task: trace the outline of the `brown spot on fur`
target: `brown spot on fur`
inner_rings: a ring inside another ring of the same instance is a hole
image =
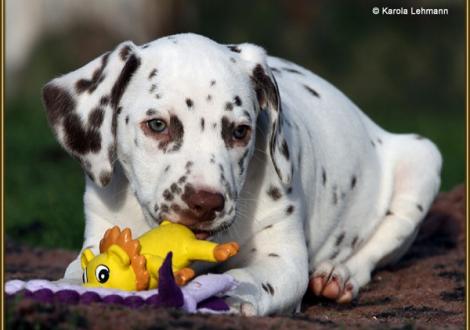
[[[288,161],[290,157],[288,146],[286,140],[283,140],[281,146],[281,153]]]
[[[122,60],[125,61],[127,60],[129,55],[131,52],[131,47],[127,45],[120,50],[119,54]]]
[[[180,187],[175,183],[173,183],[170,187],[171,192],[175,194],[180,194],[182,191]]]
[[[226,102],[225,106],[225,110],[228,111],[232,111],[233,109],[233,104],[230,102]]]
[[[112,174],[110,172],[106,171],[102,171],[99,176],[100,183],[104,186],[106,186],[111,180],[111,178]]]
[[[281,69],[284,70],[284,71],[296,74],[303,75],[303,73],[295,69],[291,68],[290,68],[285,67]]]
[[[263,68],[260,64],[257,64],[253,70],[251,78],[253,82],[260,107],[263,109],[268,102],[271,103],[274,110],[278,110],[279,101],[277,89],[274,83],[271,79],[265,72]]]
[[[337,238],[335,244],[337,246],[339,246],[341,244],[345,237],[345,233],[343,231]]]
[[[93,128],[99,129],[101,127],[104,117],[104,111],[103,109],[98,107],[91,111],[88,117],[88,125]]]
[[[355,236],[353,240],[352,241],[351,246],[354,248],[356,245],[358,240],[358,236]]]
[[[100,105],[105,106],[109,104],[110,100],[109,96],[102,96],[100,100]]]
[[[337,186],[335,185],[333,186],[332,197],[332,201],[335,206],[338,202]]]
[[[314,96],[318,98],[320,97],[319,93],[312,88],[306,85],[304,85],[304,88],[310,93]]]
[[[322,185],[325,186],[327,181],[327,178],[326,171],[322,166]]]
[[[269,253],[268,256],[271,257],[280,257],[278,254],[274,253]]]
[[[294,206],[293,205],[289,205],[286,209],[286,214],[288,215],[292,214],[294,210]]]
[[[192,99],[188,98],[187,97],[185,101],[188,108],[192,108],[194,105],[194,103]]]
[[[172,201],[174,199],[174,195],[167,189],[163,192],[163,196],[166,201]]]
[[[229,50],[233,52],[240,53],[241,51],[241,49],[234,45],[227,45],[227,48],[229,48]]]
[[[165,139],[160,141],[158,147],[165,152],[173,152],[179,150],[182,145],[183,141],[184,133],[184,127],[182,123],[177,116],[173,115],[170,117],[170,121],[168,129],[168,137]],[[172,143],[172,148],[168,150],[168,148]]]
[[[234,140],[232,138],[232,134],[235,126],[233,122],[231,122],[228,118],[224,116],[222,119],[221,124],[222,127],[221,132],[222,139],[223,139],[227,148],[233,148],[234,144]]]
[[[103,72],[107,64],[109,56],[108,52],[101,57],[101,63],[100,67],[95,70],[92,75],[91,79],[81,79],[76,82],[75,87],[78,94],[80,94],[86,91],[90,94],[94,92],[100,83],[104,80],[104,76]]]
[[[154,77],[154,75],[155,77],[157,73],[157,69],[153,69],[149,74],[148,79],[150,79]]]
[[[67,91],[52,84],[47,84],[43,89],[42,93],[44,102],[47,112],[47,117],[49,122],[51,126],[56,126],[60,121],[63,117],[74,111],[76,105],[74,100],[71,96]]]
[[[83,129],[81,118],[77,114],[73,113],[65,117],[63,121],[63,126],[65,138],[65,143],[68,148],[74,152],[81,154],[84,154],[91,151],[91,152],[96,153],[101,150],[101,135],[99,131],[93,127],[89,129]]]
[[[280,190],[276,187],[271,185],[268,190],[267,192],[270,197],[275,201],[281,198],[282,196],[282,194]]]
[[[116,109],[119,102],[125,90],[133,75],[140,65],[140,60],[135,55],[131,55],[128,59],[115,83],[112,88],[111,93],[111,103],[112,107]]]
[[[351,182],[351,189],[354,189],[356,185],[357,179],[358,178],[354,175],[353,177],[352,175]]]
[[[200,122],[201,131],[204,131],[205,125],[205,121],[203,117],[202,119],[201,117]]]
[[[419,211],[422,212],[423,212],[424,209],[423,209],[422,205],[418,204],[416,206]]]
[[[238,95],[234,97],[234,104],[237,106],[241,106],[242,104],[242,102],[239,96]]]

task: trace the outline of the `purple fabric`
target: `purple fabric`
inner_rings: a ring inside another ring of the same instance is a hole
[[[126,298],[125,298],[123,302],[123,304],[129,307],[136,308],[142,306],[145,302],[145,301],[142,297],[136,296],[130,296]]]
[[[102,300],[102,298],[97,293],[93,292],[86,292],[80,296],[80,303],[87,304],[95,302],[101,302]]]
[[[222,274],[211,274],[198,276],[181,289],[175,282],[171,266],[172,253],[169,253],[159,271],[159,288],[145,291],[124,291],[115,289],[95,288],[86,288],[81,285],[69,283],[62,280],[54,282],[38,279],[28,281],[12,280],[5,283],[5,292],[9,297],[18,294],[47,303],[58,302],[70,304],[99,302],[110,304],[120,304],[134,308],[146,305],[156,307],[165,307],[180,308],[189,312],[200,312],[223,313],[228,311],[228,306],[222,298],[216,297],[224,294],[237,286],[235,280],[230,276]]]
[[[54,298],[54,293],[49,289],[41,289],[39,290],[34,292],[26,291],[29,293],[24,295],[38,300],[49,303],[53,302]]]
[[[78,303],[80,299],[80,295],[76,291],[65,289],[66,290],[61,290],[56,292],[55,294],[55,298],[60,302],[68,304],[76,304]]]
[[[103,302],[110,304],[122,304],[124,300],[125,299],[121,296],[115,294],[111,294],[111,295],[106,296],[103,298]]]
[[[225,301],[221,298],[213,296],[198,303],[197,306],[198,309],[207,309],[215,311],[228,311],[229,307]]]

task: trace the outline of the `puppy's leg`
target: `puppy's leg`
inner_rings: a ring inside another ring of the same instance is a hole
[[[290,218],[288,220],[267,226],[255,235],[253,239],[241,247],[239,255],[232,258],[228,263],[232,265],[232,260],[240,268],[231,269],[226,273],[231,275],[239,282],[239,286],[229,293],[229,303],[233,311],[245,315],[264,315],[281,311],[291,311],[299,304],[306,290],[308,283],[308,265],[304,234],[301,222]]]
[[[397,260],[404,254],[416,235],[420,224],[438,191],[440,182],[441,157],[436,147],[429,140],[400,136],[393,140],[389,141],[392,152],[390,161],[395,162],[393,192],[389,208],[375,231],[350,258],[341,264],[336,264],[328,261],[320,264],[315,271],[310,285],[315,293],[340,302],[349,302],[356,296],[360,288],[370,281],[371,273],[375,268]]]
[[[83,271],[81,267],[80,257],[83,250],[88,248],[92,250],[95,255],[99,253],[99,243],[107,229],[111,228],[114,225],[103,219],[97,215],[91,212],[87,212],[87,220],[85,228],[85,240],[83,244],[82,248],[76,259],[70,263],[65,272],[64,277],[62,281],[73,283],[82,283],[82,275]]]

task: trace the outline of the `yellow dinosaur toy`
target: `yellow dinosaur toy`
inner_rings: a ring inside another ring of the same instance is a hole
[[[95,256],[90,249],[85,249],[81,256],[81,264],[83,271],[83,284],[87,287],[101,287],[119,289],[131,291],[152,289],[158,287],[158,271],[169,251],[173,252],[172,265],[177,285],[185,285],[195,274],[191,268],[187,268],[190,262],[196,260],[214,262],[224,261],[238,253],[239,245],[235,242],[220,244],[203,240],[198,240],[192,231],[185,226],[167,221],[163,221],[159,227],[153,229],[133,240],[130,229],[126,228],[121,231],[118,226],[108,229],[100,243],[100,254]]]

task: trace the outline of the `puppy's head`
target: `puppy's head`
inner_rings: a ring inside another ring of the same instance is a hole
[[[245,180],[248,165],[254,151],[256,124],[259,111],[268,111],[271,122],[269,153],[276,173],[284,184],[290,184],[291,172],[286,142],[282,135],[280,99],[275,80],[266,63],[266,54],[262,48],[248,44],[226,46],[218,44],[206,38],[191,34],[185,34],[160,39],[140,47],[128,42],[121,44],[115,49],[75,71],[53,80],[44,87],[43,95],[49,121],[62,145],[79,160],[89,177],[100,187],[106,186],[112,179],[113,166],[116,159],[120,162],[151,226],[165,219],[187,225],[203,237],[229,226],[235,218],[236,201]]]

